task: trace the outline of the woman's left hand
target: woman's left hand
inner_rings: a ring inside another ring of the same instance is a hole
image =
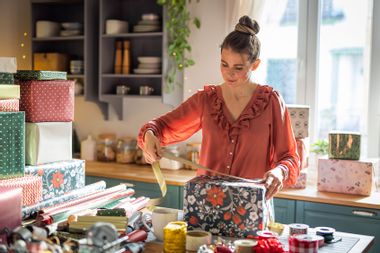
[[[284,177],[283,172],[280,168],[274,168],[266,173],[264,176],[265,184],[265,186],[267,190],[266,195],[266,199],[270,199],[271,198],[278,192],[283,188],[283,181]]]

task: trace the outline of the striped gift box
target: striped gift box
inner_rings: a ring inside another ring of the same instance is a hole
[[[8,188],[12,189],[17,188],[22,188],[23,197],[22,202],[23,206],[36,204],[37,203],[42,200],[42,180],[40,177],[36,176],[26,176],[22,177],[14,178],[10,179],[0,180],[0,188]]]
[[[18,112],[19,110],[19,100],[17,99],[2,99],[4,100],[0,100],[0,111],[5,112]]]

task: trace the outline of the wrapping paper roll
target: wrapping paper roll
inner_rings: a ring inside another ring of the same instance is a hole
[[[189,251],[194,251],[194,252],[198,251],[199,247],[205,244],[210,244],[212,236],[211,233],[201,230],[195,230],[191,231],[187,231],[186,238],[186,250]]]
[[[38,202],[42,199],[42,182],[41,178],[33,176],[25,176],[23,177],[15,178],[3,180],[0,180],[0,188],[8,188],[12,189],[17,188],[22,188],[23,197],[22,200],[22,204],[23,206],[36,204]]]
[[[17,99],[4,99],[0,100],[0,111],[5,112],[18,112],[19,110],[19,100]]]
[[[25,219],[30,217],[36,215],[39,210],[45,208],[51,207],[68,201],[71,200],[79,198],[79,197],[91,195],[93,193],[106,188],[106,184],[105,181],[100,181],[93,184],[87,185],[82,188],[75,190],[72,191],[58,197],[40,202],[36,204],[31,206],[27,206],[22,209],[22,218]]]
[[[318,247],[320,239],[320,236],[312,235],[308,235],[298,234],[300,235],[296,235],[289,237],[289,253],[317,253],[318,251]]]
[[[289,233],[291,236],[297,234],[307,234],[308,232],[308,230],[309,226],[305,224],[293,223],[294,224],[289,224]]]

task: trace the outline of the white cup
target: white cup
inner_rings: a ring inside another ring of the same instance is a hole
[[[165,226],[169,223],[178,220],[178,210],[174,209],[166,208],[162,208],[158,207],[160,208],[155,208],[152,212],[152,220],[153,232],[157,239],[161,241],[163,241],[163,231]]]

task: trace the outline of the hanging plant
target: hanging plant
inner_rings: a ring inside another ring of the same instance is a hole
[[[168,17],[166,21],[166,27],[168,35],[168,49],[169,61],[168,68],[165,79],[166,79],[165,92],[170,94],[174,89],[175,85],[183,85],[177,81],[177,72],[195,64],[194,60],[188,55],[191,51],[191,47],[188,42],[188,39],[190,35],[190,29],[189,25],[192,23],[199,29],[201,24],[199,18],[192,18],[186,7],[186,0],[157,0],[158,4],[166,7]]]

